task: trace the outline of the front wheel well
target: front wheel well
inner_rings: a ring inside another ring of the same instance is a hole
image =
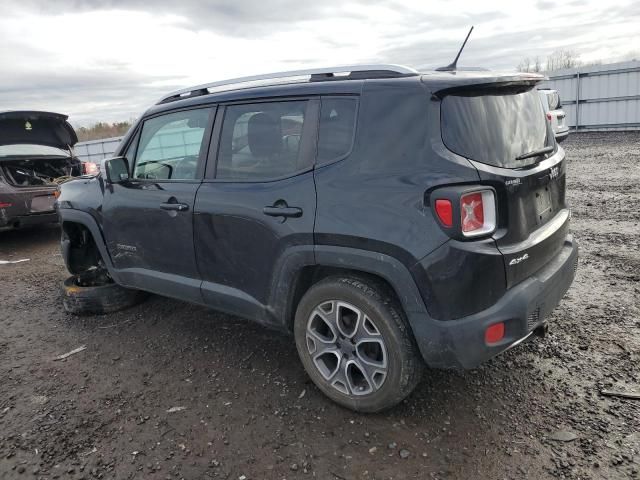
[[[385,297],[390,299],[400,310],[403,310],[399,297],[391,284],[382,276],[372,273],[355,269],[317,265],[311,265],[302,268],[297,276],[294,288],[290,299],[287,317],[287,328],[292,332],[294,323],[296,311],[300,301],[306,292],[314,285],[328,277],[346,277],[358,279],[379,290]]]
[[[62,237],[61,241],[63,258],[70,273],[75,274],[79,274],[95,267],[99,268],[104,266],[99,250],[91,232],[86,226],[80,223],[66,221],[62,223]]]

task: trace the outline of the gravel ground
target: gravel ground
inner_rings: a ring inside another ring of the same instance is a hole
[[[30,258],[29,262],[0,267],[0,478],[291,479],[302,478],[339,479],[476,478],[509,479],[533,478],[608,479],[640,478],[640,400],[604,397],[602,388],[640,392],[640,207],[640,134],[573,134],[564,144],[569,160],[568,196],[573,207],[573,230],[581,245],[581,259],[576,281],[550,319],[550,335],[518,347],[472,371],[428,371],[414,394],[393,410],[377,415],[358,415],[332,404],[310,383],[299,362],[292,339],[243,321],[181,302],[154,296],[135,308],[107,316],[75,317],[63,312],[58,285],[67,276],[59,253],[57,227],[0,233],[0,259]],[[85,344],[87,349],[62,361],[52,361],[55,356]]]

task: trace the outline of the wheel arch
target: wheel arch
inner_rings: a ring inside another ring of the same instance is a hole
[[[325,278],[332,276],[346,276],[359,278],[376,284],[378,288],[385,289],[398,303],[411,322],[412,313],[417,312],[421,314],[426,313],[426,308],[416,284],[408,268],[397,259],[385,254],[347,247],[316,245],[314,253],[316,258],[305,263],[298,263],[282,269],[277,282],[279,286],[276,291],[282,294],[286,292],[286,304],[278,306],[278,299],[272,297],[278,310],[282,311],[283,326],[288,330],[292,331],[295,312],[302,296],[315,284]]]
[[[300,271],[300,275],[296,283],[290,299],[290,314],[287,318],[287,329],[292,330],[293,326],[296,309],[305,293],[316,284],[327,278],[334,277],[345,277],[358,279],[390,295],[398,306],[403,306],[394,287],[390,284],[388,280],[378,274],[347,267],[340,267],[320,265],[315,266],[306,266]]]
[[[63,259],[68,270],[73,274],[81,273],[83,267],[88,265],[92,261],[101,259],[113,279],[115,274],[111,258],[106,247],[102,233],[95,219],[88,213],[76,210],[66,209],[60,209],[60,222],[62,230],[61,247]]]

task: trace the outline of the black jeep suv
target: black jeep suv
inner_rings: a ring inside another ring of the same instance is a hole
[[[62,251],[72,277],[65,284],[65,306],[72,312],[106,312],[133,302],[141,290],[201,304],[293,333],[302,364],[319,389],[340,404],[359,411],[377,411],[403,400],[419,381],[424,364],[432,368],[473,367],[545,329],[545,320],[572,283],[577,263],[577,246],[569,232],[570,211],[565,201],[565,153],[556,143],[535,87],[544,77],[532,74],[501,74],[484,71],[419,73],[403,66],[379,65],[296,72],[244,78],[195,87],[169,95],[148,110],[126,136],[115,158],[105,162],[102,175],[63,184],[57,206],[63,227]]]

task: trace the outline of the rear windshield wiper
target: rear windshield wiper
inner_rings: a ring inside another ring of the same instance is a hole
[[[552,146],[549,146],[523,154],[516,157],[515,160],[522,160],[548,153],[552,152],[555,148]]]

